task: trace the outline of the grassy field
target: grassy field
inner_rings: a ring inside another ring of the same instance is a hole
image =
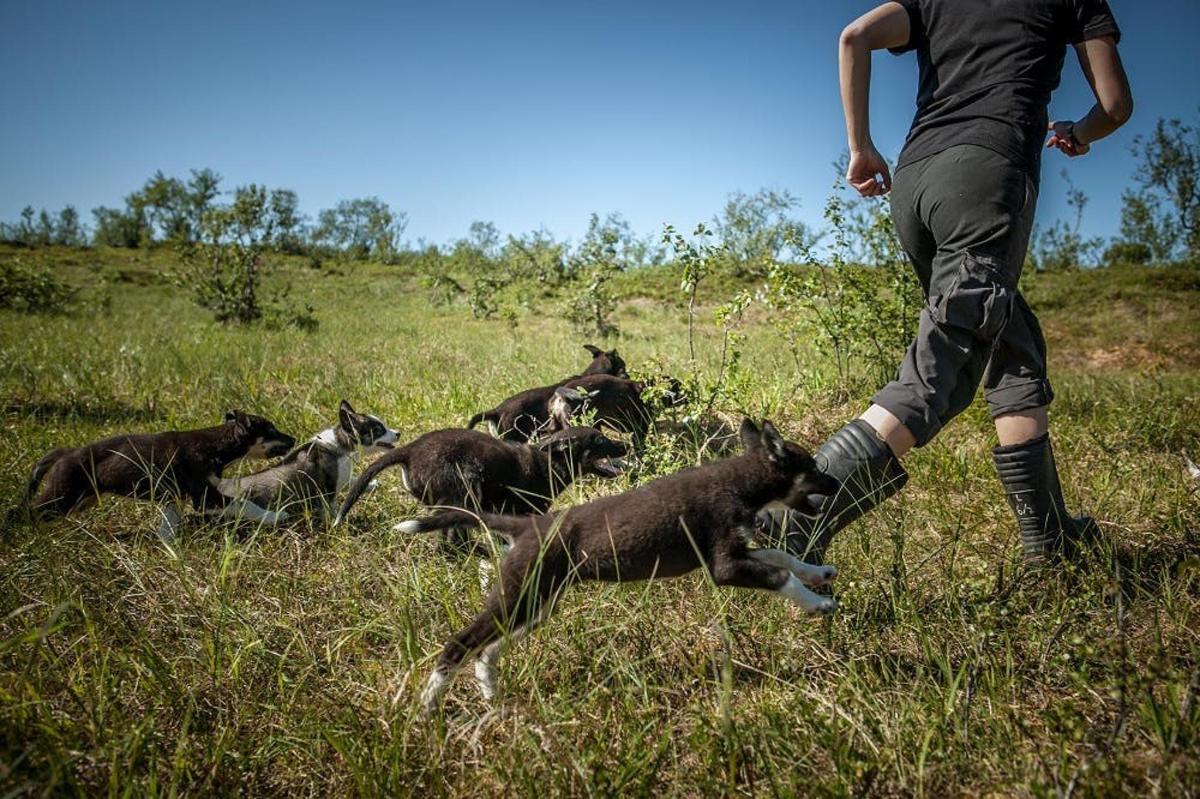
[[[497,703],[489,709],[465,674],[452,692],[443,718],[420,721],[416,694],[444,640],[480,607],[477,566],[445,557],[432,539],[394,533],[390,523],[418,511],[394,474],[336,531],[303,524],[262,532],[185,519],[176,559],[157,542],[153,509],[113,498],[78,518],[5,530],[0,539],[0,793],[403,795],[659,794],[1084,795],[1200,795],[1200,486],[1184,470],[1181,449],[1200,461],[1200,274],[1146,269],[1035,277],[1026,288],[1046,327],[1057,394],[1052,423],[1070,504],[1098,516],[1107,541],[1075,568],[1028,572],[1019,565],[1016,531],[990,463],[992,432],[981,401],[907,462],[913,479],[904,493],[840,537],[831,550],[841,610],[829,621],[811,622],[776,597],[712,588],[699,573],[674,582],[575,589],[547,625],[507,654]],[[289,266],[294,296],[317,307],[318,333],[220,328],[159,276],[166,252],[61,251],[42,256],[92,293],[109,292],[112,308],[51,317],[0,312],[0,491],[8,506],[43,451],[122,431],[206,426],[236,407],[263,414],[301,438],[330,425],[341,396],[410,437],[463,420],[516,390],[573,373],[587,361],[579,336],[554,318],[555,305],[520,312],[516,323],[474,320],[462,305],[436,306],[416,280],[387,266],[356,264],[334,273]],[[777,331],[752,310],[744,327],[743,370],[715,409],[774,419],[788,436],[813,447],[863,406],[871,386],[836,391],[825,361],[813,352],[796,368]],[[620,351],[634,368],[655,361],[679,376],[717,373],[721,332],[704,310],[694,365],[688,359],[685,310],[667,289],[678,281],[650,273],[618,312]],[[703,457],[685,444],[660,435],[641,479]],[[628,487],[629,476],[605,484],[588,480],[560,499],[564,505]],[[0,258],[35,257],[0,249]]]

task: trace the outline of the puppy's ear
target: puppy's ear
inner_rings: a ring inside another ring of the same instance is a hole
[[[226,424],[232,424],[244,431],[250,430],[250,420],[247,414],[243,411],[239,409],[235,409],[226,413],[225,420]]]
[[[742,421],[739,432],[739,436],[743,449],[747,454],[755,451],[762,446],[762,440],[760,431],[753,421],[749,417],[745,417]]]
[[[584,344],[583,347],[594,357],[599,357],[604,352],[599,348],[591,344]]]
[[[786,450],[786,443],[772,423],[768,420],[764,420],[761,436],[762,443],[765,447],[768,453],[768,457],[773,461],[783,457]]]
[[[339,421],[341,426],[348,430],[353,428],[352,417],[356,415],[354,410],[346,400],[342,399],[339,406]]]

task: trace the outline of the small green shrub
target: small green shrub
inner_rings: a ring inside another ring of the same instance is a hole
[[[0,263],[0,308],[29,313],[65,313],[75,310],[78,298],[78,290],[62,281],[43,266],[33,264],[19,258]]]

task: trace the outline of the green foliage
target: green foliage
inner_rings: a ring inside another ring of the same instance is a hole
[[[571,277],[568,264],[566,244],[556,241],[548,231],[542,229],[520,236],[509,235],[501,253],[501,258],[510,273],[545,286],[557,288],[565,284]]]
[[[26,259],[17,257],[7,260],[0,260],[0,309],[8,309],[26,313],[59,314],[74,311],[78,297],[78,290],[64,282],[43,265],[33,263]]]
[[[1067,204],[1075,213],[1073,222],[1058,220],[1045,229],[1034,229],[1028,251],[1028,260],[1035,271],[1046,272],[1066,271],[1094,265],[1103,245],[1103,239],[1083,237],[1080,233],[1084,211],[1089,200],[1086,194],[1075,186],[1065,169],[1060,173],[1067,186]]]
[[[725,246],[713,244],[711,240],[713,232],[700,223],[692,233],[694,241],[690,241],[669,225],[665,226],[662,241],[673,253],[674,263],[681,273],[680,290],[687,296],[688,326],[688,346],[691,359],[695,360],[694,326],[698,293],[702,282],[713,271],[714,263],[728,256],[728,250]]]
[[[809,247],[801,265],[774,262],[768,274],[766,299],[773,312],[773,321],[786,338],[797,368],[804,372],[808,340],[815,337],[821,351],[832,358],[839,383],[845,388],[860,367],[874,385],[892,378],[897,364],[914,335],[923,303],[919,283],[899,243],[885,200],[859,200],[848,203],[835,194],[828,202],[824,213],[834,240],[825,258]]]
[[[618,298],[613,290],[612,279],[623,270],[619,255],[619,247],[627,240],[628,225],[622,226],[615,215],[610,215],[603,220],[594,212],[590,218],[588,230],[580,246],[571,258],[569,270],[573,278],[572,286],[568,293],[563,315],[580,334],[605,338],[617,334],[620,330],[613,318]]]
[[[340,201],[334,208],[322,210],[319,214],[317,226],[312,233],[312,241],[319,246],[335,249],[351,257],[361,258],[369,256],[381,260],[386,260],[395,256],[399,249],[401,237],[407,225],[407,215],[402,212],[393,212],[386,202],[377,197]]]
[[[1139,163],[1137,174],[1138,188],[1124,192],[1120,243],[1126,246],[1117,254],[1132,254],[1159,263],[1178,258],[1195,265],[1200,264],[1200,128],[1180,121],[1160,119],[1152,135],[1135,137],[1131,148]]]
[[[233,202],[228,207],[209,207],[204,219],[201,241],[180,241],[179,248],[182,264],[176,275],[177,284],[189,290],[196,304],[210,311],[217,322],[247,324],[262,322],[270,327],[291,326],[310,332],[319,326],[311,305],[296,307],[288,302],[289,287],[269,289],[265,286],[269,263],[265,257],[268,243],[274,241],[278,230],[277,206],[269,199],[266,188],[253,184],[236,190]]]
[[[724,246],[723,259],[727,268],[736,276],[764,276],[772,264],[782,259],[795,258],[814,242],[804,224],[793,216],[792,212],[799,206],[799,200],[789,192],[762,189],[750,196],[739,191],[729,197],[720,216],[714,220],[714,229]]]
[[[36,213],[32,206],[26,206],[22,211],[20,221],[14,224],[0,223],[0,240],[31,247],[57,245],[77,247],[86,244],[86,235],[81,225],[78,213],[74,206],[68,205],[63,208],[55,219],[45,208]]]

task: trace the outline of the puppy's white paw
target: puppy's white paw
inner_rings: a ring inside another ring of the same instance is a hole
[[[828,597],[824,597],[821,602],[817,603],[809,612],[809,616],[826,616],[830,615],[836,611],[838,607],[838,603],[835,599]]]

